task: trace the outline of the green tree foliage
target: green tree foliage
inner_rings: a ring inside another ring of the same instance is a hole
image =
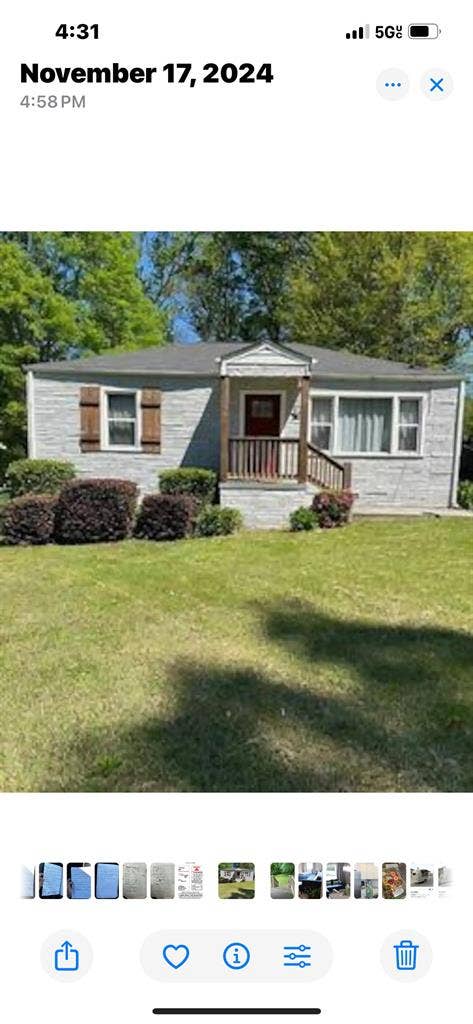
[[[299,263],[292,271],[285,295],[283,319],[289,335],[296,341],[336,348],[346,348],[352,352],[423,365],[448,365],[457,357],[470,337],[473,323],[473,235],[466,233],[378,233],[326,232],[310,235],[310,244]]]
[[[237,864],[233,862],[219,862],[219,868],[225,870],[232,870],[236,868],[246,869],[251,870],[254,868],[254,864],[251,862],[238,862]]]
[[[183,313],[195,335],[202,341],[230,340],[240,337],[244,329],[246,310],[245,282],[238,254],[231,240],[231,236],[225,233],[203,234],[182,233],[175,235],[159,234],[154,237],[149,249],[150,268],[147,280],[149,290],[154,300],[165,307],[170,306],[175,317]]]
[[[162,343],[165,339],[166,319],[146,294],[138,271],[139,251],[135,237],[131,233],[89,232],[39,233],[3,235],[3,244],[13,243],[20,247],[37,270],[51,284],[55,294],[68,301],[74,320],[77,335],[75,342],[81,355],[87,352],[101,352],[111,348],[122,349],[141,348]],[[68,339],[59,349],[44,338],[42,358],[62,358],[70,353]]]
[[[464,233],[346,232],[296,233],[267,233],[216,232],[210,233],[157,234],[147,241],[147,286],[155,302],[178,318],[183,317],[196,336],[205,341],[230,340],[249,342],[266,338],[314,344],[423,365],[447,365],[458,358],[471,336],[473,320],[473,234]]]
[[[23,365],[29,362],[54,360],[104,351],[111,348],[122,349],[138,348],[162,343],[166,337],[166,318],[145,293],[138,271],[138,249],[133,235],[126,233],[3,233],[0,237],[0,440],[8,450],[3,462],[21,454],[24,449],[25,414]]]
[[[273,862],[271,865],[271,875],[290,875],[294,874],[295,868],[294,863],[290,862]]]
[[[154,300],[165,309],[171,308],[175,317],[184,316],[196,336],[203,341],[233,341],[252,342],[262,338],[281,339],[285,331],[282,321],[285,283],[307,245],[308,236],[300,233],[258,233],[214,232],[200,233],[156,234],[145,246],[145,262],[147,286]]]
[[[0,441],[7,445],[9,458],[21,455],[24,442],[24,385],[22,365],[30,361],[53,360],[113,349],[141,348],[184,335],[208,341],[234,340],[244,343],[266,339],[307,343],[423,365],[461,365],[461,358],[473,335],[473,235],[468,233],[265,232],[149,233],[22,233],[0,233]]]

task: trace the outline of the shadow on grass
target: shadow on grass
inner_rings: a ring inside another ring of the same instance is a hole
[[[61,790],[266,791],[464,790],[472,788],[473,684],[471,677],[473,642],[464,632],[430,627],[415,628],[354,620],[336,620],[303,601],[255,607],[263,636],[286,654],[297,659],[297,681],[282,673],[277,679],[251,668],[177,659],[167,674],[165,685],[170,697],[170,710],[163,715],[151,715],[121,731],[101,729],[79,735],[73,749],[65,750],[63,762],[68,766]],[[115,760],[116,770],[102,778],[96,767],[103,754]]]
[[[225,899],[254,899],[254,890],[252,891],[239,888],[237,891],[221,897]]]

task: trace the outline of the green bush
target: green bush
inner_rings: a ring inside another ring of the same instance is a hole
[[[316,515],[311,508],[303,507],[299,507],[291,513],[289,518],[290,526],[290,530],[294,532],[303,531],[310,531],[316,528],[318,524]]]
[[[241,513],[236,509],[214,505],[210,505],[202,509],[196,519],[195,529],[196,535],[204,537],[230,535],[242,527],[243,521]]]
[[[25,459],[11,462],[5,474],[5,484],[11,496],[16,497],[26,494],[47,494],[54,495],[58,494],[64,484],[75,478],[75,468],[71,463],[64,461],[41,459]]]
[[[70,482],[63,488],[57,500],[55,520],[55,538],[59,543],[70,544],[92,543],[122,540],[129,536],[132,530],[137,498],[137,485],[131,481],[116,479],[83,479]]]
[[[2,516],[2,531],[4,542],[10,545],[28,544],[33,545],[45,544],[52,541],[54,529],[56,498],[52,496],[31,494],[12,499],[5,507]]]
[[[156,541],[177,540],[190,536],[193,531],[197,510],[195,499],[189,495],[183,494],[152,494],[144,497],[138,512],[134,532],[136,537]]]
[[[325,529],[329,528],[340,527],[347,524],[350,520],[351,509],[356,496],[354,493],[348,490],[335,491],[329,490],[323,490],[316,494],[313,499],[312,508],[315,514],[319,526]]]
[[[465,480],[459,483],[457,499],[460,507],[469,510],[473,510],[473,481]]]
[[[191,497],[202,507],[207,504],[211,504],[216,500],[217,484],[217,474],[214,470],[187,467],[162,471],[159,477],[159,485],[161,494],[178,495],[187,495]]]

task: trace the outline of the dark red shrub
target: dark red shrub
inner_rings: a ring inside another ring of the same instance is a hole
[[[5,507],[2,518],[2,533],[5,542],[10,545],[28,544],[33,545],[47,544],[53,539],[56,499],[48,495],[28,494],[11,500]]]
[[[355,494],[349,490],[335,491],[325,490],[318,493],[314,496],[312,507],[317,519],[318,525],[322,528],[328,528],[339,527],[345,525],[349,522],[351,510],[355,498]]]
[[[55,520],[55,538],[59,543],[70,544],[92,543],[122,540],[131,534],[137,500],[137,487],[135,483],[126,480],[110,479],[82,479],[67,484],[62,490],[57,500]]]
[[[139,509],[136,522],[135,531],[136,537],[159,541],[181,539],[188,536],[192,533],[198,509],[198,505],[194,499],[187,495],[153,494],[145,497]]]

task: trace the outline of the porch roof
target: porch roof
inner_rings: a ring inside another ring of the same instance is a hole
[[[222,362],[233,362],[257,349],[258,345],[243,345],[239,342],[200,342],[193,344],[180,344],[176,343],[116,354],[111,353],[80,359],[30,364],[25,368],[38,374],[71,377],[105,375],[180,376],[191,377],[219,377],[222,371]],[[283,353],[292,354],[295,363],[307,366],[311,375],[318,379],[325,378],[382,379],[461,380],[463,375],[442,369],[433,369],[359,355],[355,355],[343,349],[332,349],[311,345],[285,343],[271,346]]]

